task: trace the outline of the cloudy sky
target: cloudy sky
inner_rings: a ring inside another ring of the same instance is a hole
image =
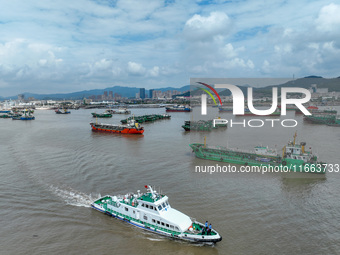
[[[250,77],[254,78],[271,77],[301,77],[309,75],[320,75],[324,77],[340,77],[340,1],[282,0],[194,1],[124,0],[0,0],[0,96],[10,96],[25,92],[43,93],[68,92],[108,87],[116,85],[152,88],[172,86],[179,87],[189,84],[190,77]]]

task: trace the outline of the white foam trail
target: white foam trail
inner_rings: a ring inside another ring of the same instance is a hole
[[[80,192],[68,187],[66,188],[61,188],[51,185],[49,188],[55,195],[63,199],[67,204],[75,206],[86,207],[90,207],[91,203],[102,196],[99,194],[94,195],[90,194],[90,195]]]
[[[164,239],[148,238],[147,236],[147,238],[148,240],[153,241],[164,241]]]

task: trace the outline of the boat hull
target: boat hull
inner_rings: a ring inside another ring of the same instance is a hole
[[[144,133],[144,129],[129,128],[125,128],[121,130],[117,129],[112,129],[98,128],[94,126],[92,126],[92,131],[106,132],[111,133],[129,134],[142,134]]]
[[[12,117],[12,120],[35,120],[35,117]]]

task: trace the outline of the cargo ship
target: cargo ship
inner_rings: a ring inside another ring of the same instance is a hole
[[[316,106],[309,106],[308,108],[307,106],[307,110],[311,113],[319,112],[319,108]],[[296,109],[295,112],[295,114],[303,114],[303,113],[300,109]]]
[[[280,155],[274,150],[267,147],[259,146],[255,147],[253,151],[244,151],[222,147],[212,146],[208,146],[205,139],[204,144],[196,143],[190,144],[190,146],[197,157],[199,158],[224,162],[248,166],[277,166],[281,168],[285,167],[288,171],[295,172],[318,173],[324,174],[326,171],[324,163],[318,161],[318,157],[310,151],[305,150],[306,143],[301,141],[300,145],[296,143],[296,133],[295,133],[293,142],[289,142],[282,150],[282,155]]]
[[[185,107],[187,106],[179,105],[175,105],[177,106],[166,107],[166,112],[191,112],[192,110],[193,109],[189,106]]]
[[[186,131],[211,131],[213,127],[212,121],[207,121],[202,120],[198,121],[185,121],[184,125],[182,125],[182,128]]]
[[[129,121],[133,119],[138,123],[151,122],[158,120],[166,119],[170,119],[171,117],[171,115],[165,114],[153,114],[151,115],[146,115],[136,116],[132,116],[126,119],[121,120],[122,125],[123,124],[125,124]]]
[[[213,120],[200,120],[198,121],[185,121],[183,126],[181,127],[186,131],[211,131],[212,129],[216,129],[220,127],[227,127],[227,123],[215,123],[215,125],[214,127]],[[219,116],[217,119],[221,119]]]
[[[93,117],[104,118],[111,118],[112,116],[112,114],[108,111],[106,111],[102,113],[91,113]]]
[[[334,114],[315,114],[308,116],[304,116],[304,120],[309,121],[313,123],[319,124],[323,124],[331,126],[339,126],[340,128],[340,116],[338,116]]]
[[[131,111],[130,111],[125,108],[119,108],[117,111],[110,109],[106,111],[112,114],[131,114]]]
[[[181,212],[171,207],[168,197],[164,194],[158,193],[149,185],[145,185],[146,192],[142,193],[138,190],[136,194],[130,193],[123,195],[114,196],[108,195],[102,197],[94,201],[91,205],[92,208],[144,230],[166,237],[197,243],[213,244],[222,240],[222,238],[217,231],[212,228],[211,225],[207,227],[203,224],[193,219]]]
[[[117,125],[109,124],[97,123],[97,120],[95,123],[91,122],[90,124],[92,128],[92,131],[97,131],[113,133],[130,134],[143,134],[144,130],[144,128],[139,125],[135,120],[131,120],[125,125]]]

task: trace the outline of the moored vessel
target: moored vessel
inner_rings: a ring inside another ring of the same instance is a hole
[[[103,124],[104,123],[91,122],[90,124],[92,128],[92,131],[97,131],[113,133],[130,134],[143,134],[144,130],[144,128],[139,125],[135,120],[131,120],[125,125]]]
[[[186,106],[188,107],[181,105],[174,105],[176,106],[166,107],[166,112],[191,112],[192,110],[190,106]]]
[[[104,118],[111,118],[112,116],[112,114],[108,111],[106,111],[102,113],[91,113],[93,117]]]
[[[94,201],[91,205],[93,208],[108,215],[124,221],[130,224],[140,228],[166,237],[199,243],[207,243],[212,244],[221,241],[222,239],[218,232],[211,227],[211,225],[207,228],[201,223],[179,211],[171,207],[166,195],[158,193],[149,184],[144,187],[148,190],[144,193],[129,193],[123,196],[116,196],[106,195]]]
[[[154,114],[150,115],[146,115],[136,116],[132,116],[126,119],[121,120],[121,123],[124,124],[128,123],[129,121],[133,119],[134,120],[138,123],[151,122],[158,120],[166,119],[170,119],[171,117],[171,115],[165,114]]]
[[[289,142],[282,150],[282,155],[280,155],[274,150],[270,149],[267,147],[259,146],[255,147],[253,151],[244,151],[217,146],[210,146],[206,145],[206,140],[204,144],[196,143],[190,144],[196,157],[204,159],[219,161],[248,166],[257,166],[261,167],[266,166],[277,166],[282,169],[294,172],[319,173],[324,174],[326,171],[326,164],[319,161],[317,156],[310,151],[305,150],[306,143],[301,141],[300,145],[296,143],[296,133],[295,133],[293,142]]]
[[[111,109],[110,109],[106,111],[112,114],[131,114],[131,111],[129,110],[126,109],[128,108],[120,108],[117,110],[116,111]]]
[[[70,114],[71,112],[67,109],[58,109],[54,111],[56,112],[54,113],[59,114]]]
[[[212,121],[207,121],[202,120],[198,121],[185,121],[184,125],[182,125],[182,128],[186,131],[211,131],[212,127],[213,129],[213,125]]]
[[[12,115],[12,120],[35,120],[35,117],[32,115],[30,111],[25,111],[21,114],[17,114],[19,113]]]

